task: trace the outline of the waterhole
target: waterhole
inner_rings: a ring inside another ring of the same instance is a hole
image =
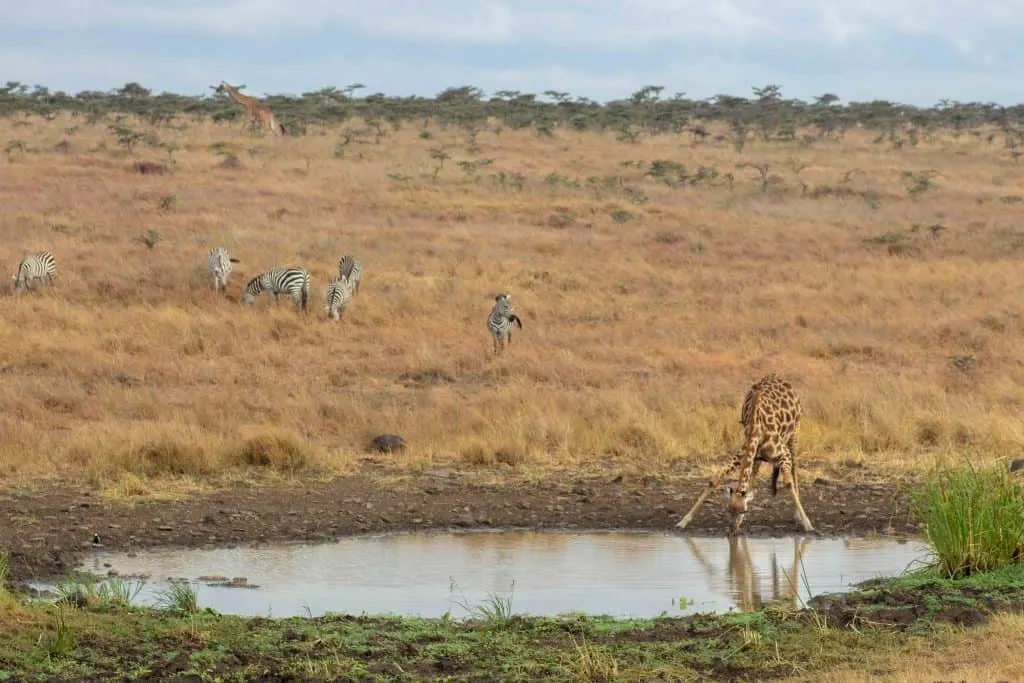
[[[146,580],[135,602],[158,605],[170,581],[189,581],[196,591],[200,608],[209,607],[222,613],[252,616],[316,616],[329,613],[467,617],[482,605],[495,605],[495,597],[517,614],[554,615],[572,612],[630,617],[752,610],[777,599],[798,606],[815,594],[845,591],[853,583],[875,577],[896,575],[926,558],[927,551],[921,542],[890,539],[751,538],[699,537],[643,532],[472,531],[456,533],[375,535],[351,537],[327,544],[284,544],[224,549],[156,550],[129,554],[95,551],[78,570]]]

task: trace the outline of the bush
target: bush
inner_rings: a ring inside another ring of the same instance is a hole
[[[146,443],[132,451],[127,457],[127,470],[144,476],[181,475],[200,476],[212,473],[216,470],[216,464],[211,456],[201,447],[193,443],[165,438]]]
[[[284,472],[296,472],[312,468],[315,460],[312,454],[297,438],[282,434],[261,434],[245,441],[233,453],[233,461],[241,465],[269,468]]]
[[[949,578],[960,578],[979,572],[992,571],[1021,560],[1021,551],[1024,540],[1024,489],[1014,480],[1005,467],[1000,466],[981,471],[968,464],[960,468],[937,467],[914,497],[915,510],[924,523],[926,538],[934,553],[939,571]]]

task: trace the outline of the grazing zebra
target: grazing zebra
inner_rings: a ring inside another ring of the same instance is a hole
[[[258,294],[265,291],[273,295],[276,302],[281,293],[290,293],[296,306],[296,310],[306,311],[308,302],[310,277],[305,269],[298,267],[276,268],[267,271],[251,279],[246,285],[242,300],[243,305],[251,305]]]
[[[339,263],[339,278],[345,278],[352,285],[353,293],[358,292],[361,279],[361,274],[362,268],[360,263],[350,254],[344,256]]]
[[[232,263],[238,263],[239,259],[230,258],[225,247],[218,247],[211,250],[208,257],[208,268],[213,279],[215,291],[219,291],[222,287],[225,293],[227,292],[227,282],[232,270]]]
[[[328,318],[332,320],[337,320],[343,316],[354,292],[354,286],[348,279],[343,277],[330,280],[327,290],[325,311]]]
[[[55,260],[51,252],[44,251],[33,255],[26,255],[20,262],[16,273],[12,278],[16,292],[29,287],[34,280],[45,277],[51,285],[57,273]]]
[[[522,324],[520,319],[512,310],[511,295],[502,293],[495,297],[496,302],[491,311],[487,321],[487,325],[493,339],[495,352],[502,352],[506,343],[511,343],[511,330],[513,322],[522,330]]]

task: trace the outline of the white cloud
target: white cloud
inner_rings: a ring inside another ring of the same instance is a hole
[[[930,103],[944,97],[1015,102],[1021,97],[1011,86],[1023,60],[1017,36],[1024,27],[1024,0],[827,0],[379,0],[375,4],[348,0],[37,0],[6,6],[0,32],[0,69],[9,78],[65,90],[110,89],[134,80],[154,89],[199,93],[223,79],[249,84],[250,93],[299,92],[360,80],[372,90],[398,94],[431,94],[451,85],[473,84],[486,89],[561,90],[598,99],[621,97],[652,82],[699,98],[719,93],[749,95],[751,85],[780,84],[785,95],[806,98],[829,90],[854,99],[882,98]],[[31,35],[38,30],[61,32],[42,40]],[[927,61],[931,50],[941,61]]]
[[[5,18],[10,28],[63,29],[99,29],[115,27],[168,30],[213,35],[258,37],[286,33],[304,33],[322,29],[342,28],[367,34],[404,40],[440,40],[465,43],[499,43],[512,41],[513,13],[505,3],[487,0],[469,5],[451,0],[381,0],[377,3],[363,3],[350,0],[160,0],[38,0],[13,9]]]
[[[23,28],[98,29],[113,26],[257,37],[339,28],[390,39],[455,44],[482,44],[540,43],[597,47],[639,48],[649,40],[682,45],[696,38],[736,42],[785,38],[819,42],[885,31],[963,41],[980,41],[990,29],[1024,25],[1024,0],[827,0],[503,0],[379,0],[375,3],[350,0],[36,0],[5,8],[5,22],[10,32]]]
[[[171,59],[148,57],[129,59],[122,55],[83,55],[70,51],[46,48],[0,49],[0,66],[7,75],[4,80],[14,80],[28,84],[40,84],[54,91],[73,93],[84,90],[108,91],[134,81],[158,91],[167,90],[184,94],[210,94],[208,86],[217,84],[224,77],[213,75],[218,67],[202,60],[187,57]],[[234,68],[235,73],[248,73],[249,69],[238,63]]]

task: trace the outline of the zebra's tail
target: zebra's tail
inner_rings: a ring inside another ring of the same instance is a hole
[[[303,280],[301,294],[301,307],[304,312],[307,310],[309,294],[309,288],[310,278],[307,271]]]
[[[229,261],[232,263],[239,263],[240,261],[239,259],[235,258],[231,257],[233,258],[229,258]]]
[[[513,314],[512,313],[509,317],[509,321],[512,322],[516,323],[520,330],[523,327],[520,319],[517,315]]]

